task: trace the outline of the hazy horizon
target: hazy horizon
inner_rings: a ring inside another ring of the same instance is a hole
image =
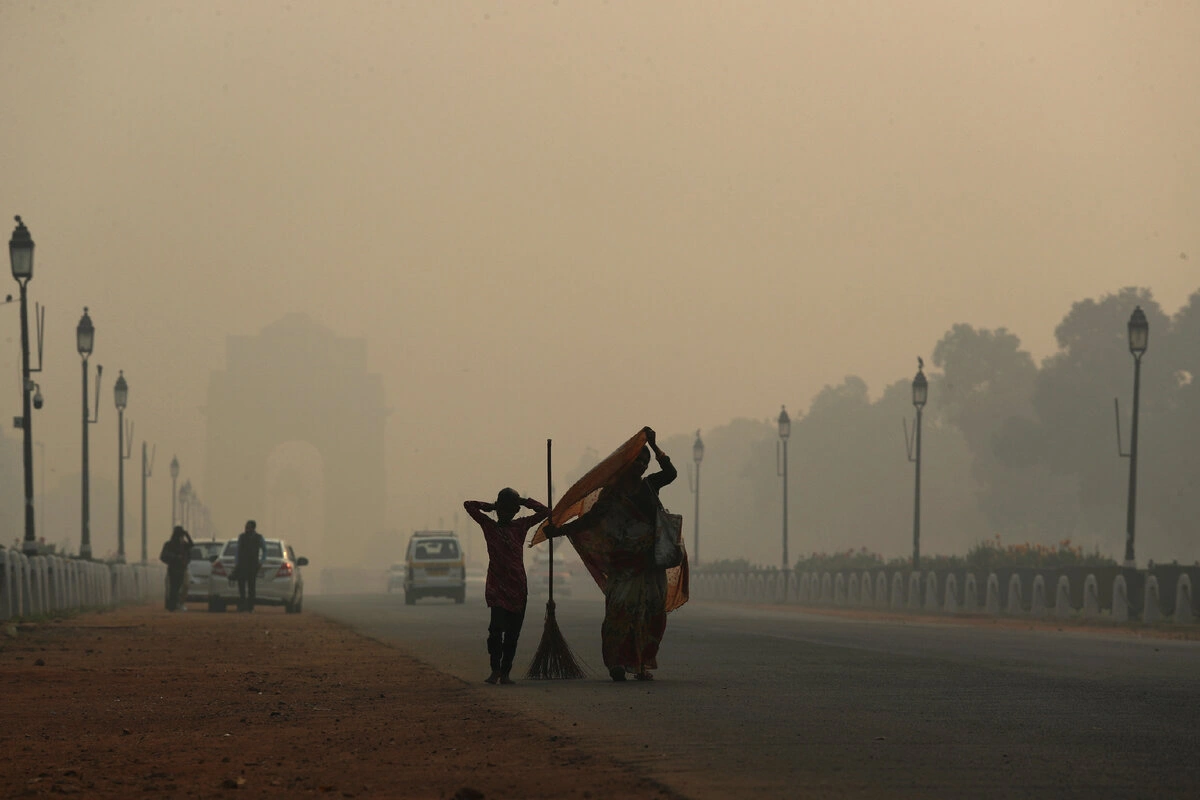
[[[73,331],[86,305],[97,329],[93,366],[104,365],[99,424],[91,427],[91,472],[116,484],[116,429],[111,382],[124,369],[136,450],[126,466],[127,538],[136,530],[140,441],[158,445],[150,508],[152,544],[166,531],[172,453],[203,498],[205,399],[211,373],[224,370],[227,337],[253,335],[290,313],[304,313],[339,337],[366,340],[368,370],[381,376],[386,396],[387,525],[402,530],[451,523],[466,498],[491,498],[502,485],[544,495],[545,439],[554,439],[558,474],[574,467],[588,446],[604,454],[646,423],[665,437],[805,408],[821,388],[858,374],[874,395],[910,374],[954,323],[1011,330],[1038,361],[1055,353],[1054,329],[1075,301],[1140,285],[1173,314],[1200,285],[1200,95],[1200,8],[1187,5],[1063,2],[812,4],[634,3],[165,3],[136,0],[119,4],[0,4],[0,63],[9,79],[0,131],[0,211],[22,215],[37,245],[30,301],[47,306],[42,410],[34,413],[34,438],[45,443],[47,485],[79,473],[80,369]],[[20,442],[8,419],[20,413],[17,304],[0,307],[0,369],[10,376],[4,437]],[[92,518],[96,553],[115,545],[112,520]],[[79,535],[45,531],[50,542]]]

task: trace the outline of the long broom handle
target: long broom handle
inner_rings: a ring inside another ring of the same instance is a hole
[[[548,496],[547,509],[553,509],[552,462],[552,439],[547,438],[547,498]],[[554,565],[553,552],[553,538],[549,538],[549,569],[548,592],[548,605],[553,605],[553,569]]]

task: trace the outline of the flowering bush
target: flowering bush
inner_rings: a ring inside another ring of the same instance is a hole
[[[1114,566],[1118,563],[1113,559],[1099,553],[1098,548],[1091,553],[1084,553],[1082,546],[1072,545],[1070,538],[1060,541],[1057,546],[1026,543],[1004,546],[997,534],[993,540],[986,540],[975,545],[968,552],[966,559],[968,566],[980,569],[992,569],[1000,567],[1039,567],[1044,568],[1068,566]]]
[[[1055,546],[1030,543],[1003,545],[997,535],[992,539],[981,542],[971,547],[965,556],[953,555],[926,555],[921,557],[921,570],[971,569],[983,571],[1016,567],[1052,568],[1066,566],[1114,566],[1118,562],[1096,551],[1085,553],[1082,547],[1071,543],[1071,539],[1064,539]],[[912,557],[886,558],[863,547],[829,554],[815,552],[798,560],[795,565],[796,571],[834,572],[852,570],[869,570],[878,568],[903,569],[911,568]]]
[[[851,549],[831,554],[813,552],[810,556],[803,557],[796,562],[795,569],[799,571],[835,572],[846,570],[867,570],[886,566],[883,557],[879,554],[868,551],[865,546],[857,550]]]

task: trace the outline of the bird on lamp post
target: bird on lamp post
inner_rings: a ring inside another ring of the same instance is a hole
[[[1129,452],[1123,455],[1129,458],[1129,470],[1127,504],[1126,539],[1124,567],[1135,567],[1135,534],[1138,444],[1140,387],[1140,369],[1142,357],[1148,348],[1149,325],[1146,315],[1138,305],[1133,312],[1127,324],[1129,348],[1134,360],[1134,376],[1130,447]]]

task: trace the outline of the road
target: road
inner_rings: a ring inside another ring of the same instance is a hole
[[[687,797],[753,797],[1181,797],[1200,792],[1200,642],[1142,639],[1120,634],[991,629],[983,627],[842,619],[795,611],[693,603],[671,615],[655,683],[612,683],[602,669],[598,637],[603,604],[593,598],[560,601],[557,616],[566,639],[591,669],[592,677],[581,681],[529,681],[492,690],[497,702],[544,720],[570,736],[619,757]],[[465,680],[479,683],[488,671],[485,648],[487,610],[477,597],[462,605],[433,602],[405,606],[400,595],[308,597],[310,607]],[[526,667],[542,631],[544,603],[532,599],[517,664]]]

